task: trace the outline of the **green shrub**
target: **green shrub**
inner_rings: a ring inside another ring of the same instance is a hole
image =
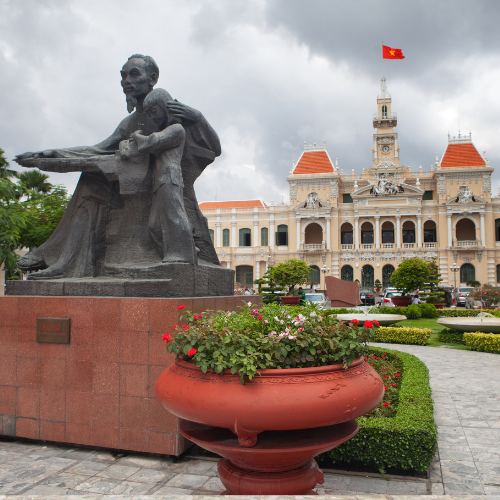
[[[328,453],[333,462],[340,462],[358,464],[384,469],[392,467],[419,472],[425,472],[433,458],[437,445],[437,429],[433,416],[433,404],[429,382],[428,370],[424,363],[414,356],[406,353],[396,352],[403,363],[403,380],[401,386],[396,416],[392,418],[363,417],[357,418],[360,428],[357,435]],[[370,352],[394,352],[371,347]]]
[[[405,344],[427,345],[428,340],[432,333],[431,329],[412,328],[404,327],[381,327],[374,330],[374,334],[373,341],[377,342],[381,342]]]
[[[425,303],[423,304],[419,304],[419,307],[421,311],[423,319],[424,318],[434,318],[438,317],[438,311],[434,305],[429,303]]]
[[[500,354],[500,334],[489,334],[478,332],[465,332],[463,337],[466,345],[470,347],[471,350],[483,352],[495,353]]]
[[[406,309],[406,317],[409,319],[418,319],[422,317],[422,313],[420,308],[419,305],[415,304],[410,304]]]
[[[437,310],[439,317],[475,317],[482,311],[478,310],[468,309],[457,308],[455,309],[441,309]],[[485,312],[492,312],[492,310],[489,310]]]
[[[462,332],[452,329],[446,328],[438,332],[438,341],[449,344],[460,344],[464,345],[465,343],[463,336],[464,332]]]

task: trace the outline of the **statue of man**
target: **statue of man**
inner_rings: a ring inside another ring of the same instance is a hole
[[[29,275],[29,279],[50,279],[64,277],[83,277],[99,275],[103,257],[106,250],[105,234],[111,210],[119,210],[123,206],[118,181],[110,180],[102,173],[83,171],[68,207],[57,228],[48,240],[18,261],[18,268],[25,270],[42,270]],[[139,54],[133,54],[121,69],[121,84],[126,97],[129,114],[118,126],[111,136],[96,145],[21,154],[15,160],[21,165],[30,166],[30,159],[43,158],[46,170],[50,170],[50,158],[75,158],[113,155],[119,148],[120,142],[127,139],[136,131],[141,130],[145,136],[158,131],[158,127],[143,109],[144,99],[157,83],[160,71],[153,58]],[[207,221],[199,209],[194,190],[194,182],[201,173],[221,152],[218,136],[200,112],[176,101],[168,101],[169,112],[180,119],[186,131],[186,143],[181,163],[184,183],[184,203],[196,246],[199,250],[199,258],[216,265],[220,265],[209,234]]]

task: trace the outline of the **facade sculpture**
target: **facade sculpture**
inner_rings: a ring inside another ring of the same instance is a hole
[[[220,142],[216,133],[200,112],[172,99],[165,90],[152,91],[158,80],[159,68],[151,57],[134,53],[121,69],[121,85],[125,94],[129,114],[110,137],[95,146],[50,150],[19,155],[15,161],[25,167],[57,172],[82,171],[81,176],[68,208],[52,236],[42,245],[20,259],[18,265],[20,269],[31,272],[28,276],[29,281],[106,279],[125,280],[161,280],[152,295],[175,296],[233,294],[232,273],[221,267],[211,239],[206,219],[198,207],[193,184],[206,167],[221,153]],[[207,283],[209,273],[214,283],[211,290],[195,290],[195,283],[204,272]],[[177,291],[176,282],[187,269],[181,266],[190,266],[191,279],[182,280]],[[26,293],[27,284],[19,284],[15,292],[12,284],[10,293]],[[88,294],[80,281],[77,291],[73,281],[74,295]],[[114,286],[117,295],[130,294]],[[110,288],[108,280],[103,286]]]

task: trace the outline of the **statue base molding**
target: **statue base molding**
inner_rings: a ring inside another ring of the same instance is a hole
[[[105,266],[106,276],[91,278],[32,279],[24,280],[7,280],[6,295],[72,296],[117,297],[186,297],[229,296],[234,293],[234,270],[203,263],[199,265],[165,263],[157,265]]]

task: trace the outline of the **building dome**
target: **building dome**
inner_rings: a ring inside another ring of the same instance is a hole
[[[391,99],[391,95],[387,92],[387,89],[386,80],[384,76],[381,80],[381,92],[378,94],[377,99]]]

